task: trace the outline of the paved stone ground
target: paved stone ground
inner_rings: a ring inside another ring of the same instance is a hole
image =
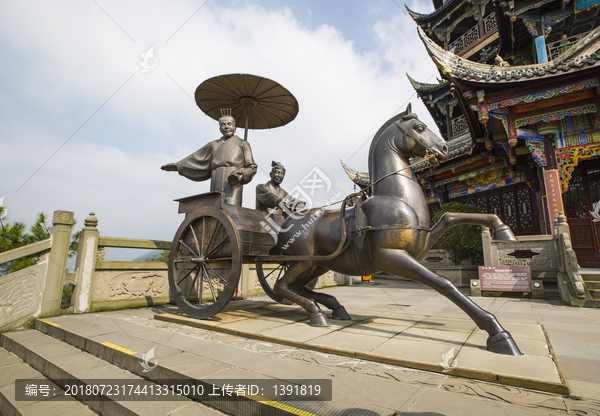
[[[279,305],[269,301],[253,300],[244,302],[234,302],[228,309],[206,320],[191,319],[180,313],[156,315],[157,319],[226,333],[298,348],[371,361],[481,380],[563,394],[568,392],[549,349],[542,327],[538,324],[509,322],[505,324],[524,355],[518,357],[492,353],[486,350],[487,333],[478,329],[473,321],[456,307],[456,317],[404,313],[401,309],[381,311],[374,315],[372,310],[347,308],[352,320],[330,320],[330,327],[312,327],[308,325],[306,312],[298,306]]]
[[[495,314],[500,323],[508,329],[515,328],[520,324],[537,324],[542,326],[547,336],[556,358],[561,368],[572,396],[600,400],[600,309],[570,307],[561,305],[559,301],[536,300],[525,298],[502,298],[481,297],[472,299],[483,308]],[[345,286],[330,289],[329,293],[334,294],[347,308],[373,311],[373,315],[396,309],[399,309],[408,316],[422,314],[430,317],[449,318],[464,318],[464,313],[442,296],[431,290],[414,283],[381,280],[369,284],[363,284],[356,287]]]
[[[312,414],[417,415],[463,415],[468,414],[515,415],[600,415],[600,310],[566,307],[554,302],[512,298],[473,298],[477,303],[494,314],[507,328],[517,328],[519,324],[541,325],[546,333],[570,390],[570,395],[562,395],[464,378],[298,348],[154,319],[155,314],[176,313],[177,308],[168,306],[53,318],[65,327],[78,321],[118,327],[133,324],[149,329],[135,332],[134,337],[144,337],[144,332],[153,333],[142,345],[163,345],[185,350],[188,362],[174,364],[196,366],[194,355],[222,364],[226,361],[229,371],[263,377],[276,377],[284,379],[333,377],[334,402],[323,406],[310,406]],[[443,331],[437,328],[455,321],[463,321],[466,315],[444,297],[424,286],[405,281],[377,280],[357,285],[328,288],[322,291],[333,295],[353,313],[372,317],[373,322],[385,323],[386,316],[405,315],[407,320],[418,322],[421,317],[442,324],[430,331]],[[230,303],[228,311],[249,311],[257,305],[274,303],[264,296]],[[349,339],[355,349],[369,342],[370,338],[358,332]],[[314,329],[306,325],[302,317],[295,324],[299,333],[308,334]],[[424,348],[435,347],[435,342],[420,342],[415,353]],[[193,339],[202,340],[203,351],[196,349]],[[261,330],[266,330],[258,320],[254,324]],[[282,321],[291,319],[282,310]]]

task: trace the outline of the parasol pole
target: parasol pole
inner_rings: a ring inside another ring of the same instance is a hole
[[[249,116],[251,110],[256,104],[257,103],[255,99],[248,97],[244,97],[240,99],[240,102],[245,106],[246,112],[245,127],[244,140],[247,141],[248,134]]]

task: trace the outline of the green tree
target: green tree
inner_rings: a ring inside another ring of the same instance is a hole
[[[483,265],[483,250],[481,236],[481,226],[475,225],[460,225],[452,228],[445,233],[436,244],[435,248],[446,250],[455,265],[460,265],[466,260],[470,260],[472,265]],[[478,213],[482,212],[481,208],[474,205],[455,202],[441,204],[441,209],[435,212],[431,220],[432,225],[439,221],[443,214],[447,212]]]
[[[151,262],[163,262],[167,263],[168,262],[169,254],[170,250],[161,250],[154,253],[150,256],[145,259],[144,261]]]
[[[8,218],[4,217],[4,221],[0,221],[0,252],[4,252],[32,243],[33,241],[30,235],[26,233],[26,225],[21,222],[8,223]],[[28,256],[11,261],[0,265],[0,275],[5,275],[14,271],[28,267],[34,264],[34,256]]]
[[[50,234],[51,226],[48,222],[48,216],[42,212],[38,214],[35,223],[30,227],[29,234],[25,224],[21,222],[16,222],[10,223],[6,215],[6,207],[0,204],[0,252],[4,252],[50,238]],[[36,263],[38,259],[39,255],[33,255],[14,260],[0,265],[0,276],[20,270],[30,266]],[[69,257],[73,256],[77,250],[79,235],[79,231],[72,235],[72,239],[69,249]],[[77,221],[73,220],[73,227]]]

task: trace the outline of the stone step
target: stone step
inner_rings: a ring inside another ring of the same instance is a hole
[[[66,380],[116,380],[137,385],[158,388],[155,384],[103,360],[89,353],[36,330],[26,330],[0,334],[0,344],[8,352],[24,361],[22,365],[33,370],[57,384],[63,391],[67,389],[62,383]],[[96,412],[103,415],[164,415],[168,414],[213,415],[222,415],[222,413],[195,402],[188,398],[181,397],[176,400],[144,401],[115,400],[111,395],[104,394],[103,400],[95,401],[83,399],[83,403]],[[24,379],[35,373],[31,371],[17,372],[13,377]],[[12,387],[14,395],[15,384],[13,380]],[[37,414],[49,415],[45,411]],[[68,402],[56,401],[61,405]]]
[[[584,269],[580,268],[579,270],[580,274],[581,275],[583,280],[587,282],[590,281],[600,281],[600,269]]]
[[[591,289],[589,290],[590,294],[594,300],[599,301],[600,301],[600,289]]]
[[[70,344],[134,374],[150,380],[185,380],[190,379],[208,383],[216,381],[225,381],[229,384],[257,379],[277,385],[282,380],[259,373],[250,372],[239,367],[239,362],[254,362],[260,357],[254,352],[220,344],[216,347],[212,342],[125,321],[98,314],[62,316],[35,321],[34,326],[38,331]],[[272,416],[288,415],[335,414],[340,408],[372,410],[376,414],[384,409],[373,405],[350,401],[345,397],[335,398],[330,401],[265,400],[259,396],[254,397],[241,397],[237,400],[215,401],[200,399],[201,402],[229,414]],[[151,371],[146,373],[140,362],[144,359],[143,355],[153,348],[156,359],[149,361],[157,366]],[[314,370],[318,377],[305,375],[304,379],[318,379],[323,375],[311,365],[306,374],[311,374]],[[202,351],[210,352],[211,359],[202,355]],[[109,342],[114,348],[106,347]],[[355,415],[352,410],[348,415]]]
[[[600,281],[585,281],[585,284],[589,291],[590,290],[599,290],[600,288]]]
[[[33,416],[43,415],[48,416],[56,415],[65,416],[93,416],[97,415],[92,409],[74,398],[64,396],[64,390],[30,366],[21,359],[4,348],[0,348],[0,390],[0,415]],[[39,385],[46,387],[56,395],[51,397],[44,390],[38,397],[44,400],[19,401],[15,400],[15,383],[16,379],[32,379],[39,381]],[[57,396],[63,396],[62,400],[57,400]],[[44,398],[46,393],[48,397]]]

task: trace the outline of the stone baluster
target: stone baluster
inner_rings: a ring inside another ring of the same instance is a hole
[[[65,278],[69,248],[74,216],[74,212],[64,211],[55,211],[53,217],[52,222],[53,226],[50,233],[51,234],[52,244],[49,255],[48,269],[44,288],[42,305],[40,317],[45,317],[58,316],[60,313],[62,294]]]
[[[585,298],[585,286],[582,278],[579,273],[579,269],[575,252],[572,247],[570,235],[570,231],[566,216],[561,212],[556,216],[554,224],[554,233],[557,243],[557,249],[560,253],[559,258],[561,264],[558,266],[565,272],[566,272],[578,298],[582,299]]]
[[[489,228],[484,226],[482,229],[482,240],[483,250],[484,262],[484,266],[494,266],[493,260],[492,253],[492,242],[491,233]]]
[[[98,222],[94,212],[90,212],[89,216],[85,220],[85,225],[80,234],[76,266],[76,284],[73,295],[75,299],[74,313],[89,313],[92,299],[93,277],[96,267],[99,236],[99,232],[97,228]]]

